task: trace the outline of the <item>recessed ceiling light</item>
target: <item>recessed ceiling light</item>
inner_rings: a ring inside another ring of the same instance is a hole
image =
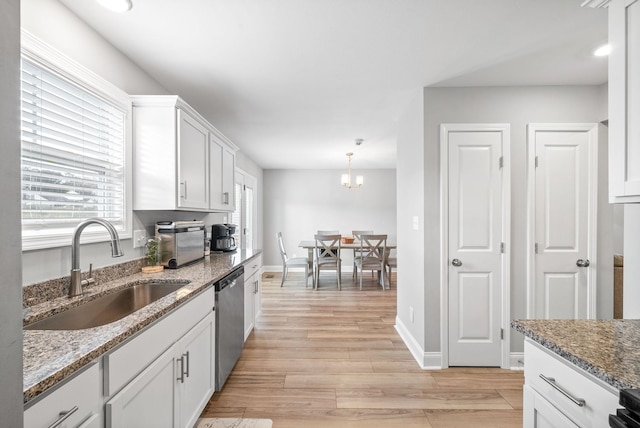
[[[132,0],[96,0],[99,4],[108,9],[112,11],[122,13],[131,10],[132,6]]]
[[[608,56],[610,53],[611,49],[610,45],[606,44],[598,48],[594,51],[594,55],[600,57],[604,56]]]

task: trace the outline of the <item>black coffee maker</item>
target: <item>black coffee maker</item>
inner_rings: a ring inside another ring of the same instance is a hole
[[[233,251],[237,249],[237,244],[234,236],[237,226],[233,224],[212,224],[211,243],[210,247],[211,251]]]

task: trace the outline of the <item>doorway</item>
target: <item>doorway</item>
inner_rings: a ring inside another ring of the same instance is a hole
[[[563,319],[596,318],[596,263],[598,163],[597,124],[528,124],[528,198],[529,202],[527,283],[528,297],[527,318]]]
[[[235,236],[239,249],[250,249],[257,248],[257,179],[236,167],[235,178],[235,187],[234,191],[235,203],[235,210],[231,215],[231,222],[237,225]]]
[[[492,366],[509,368],[509,337],[508,333],[509,313],[510,176],[509,162],[510,129],[509,124],[441,124],[441,134],[442,226],[442,306],[442,366]]]

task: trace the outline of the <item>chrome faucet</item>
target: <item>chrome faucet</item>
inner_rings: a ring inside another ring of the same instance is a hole
[[[72,249],[71,253],[72,265],[70,279],[69,297],[77,296],[82,294],[82,286],[93,282],[93,277],[86,280],[81,280],[81,272],[79,258],[79,244],[81,232],[90,224],[99,224],[105,227],[109,233],[111,242],[112,257],[119,257],[124,255],[120,245],[118,233],[112,224],[106,220],[99,218],[89,218],[79,223],[74,230],[72,241]],[[91,269],[89,275],[91,277]]]

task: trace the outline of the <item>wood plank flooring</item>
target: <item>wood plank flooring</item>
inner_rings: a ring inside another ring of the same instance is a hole
[[[443,427],[509,428],[522,426],[522,373],[490,368],[456,368],[434,371],[421,370],[394,329],[396,306],[395,273],[392,279],[392,289],[384,290],[366,273],[362,291],[347,272],[343,274],[342,292],[337,290],[335,275],[323,274],[319,290],[304,287],[303,274],[291,273],[282,289],[279,274],[265,273],[263,277],[262,312],[237,364],[222,391],[215,393],[201,417],[240,417],[273,419],[273,428],[322,428]]]

